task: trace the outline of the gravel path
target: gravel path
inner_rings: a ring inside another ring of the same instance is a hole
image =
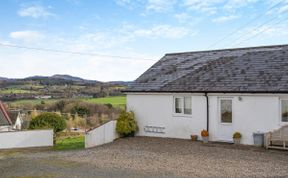
[[[223,144],[211,143],[203,145],[201,142],[192,142],[189,140],[137,137],[136,137],[134,138],[119,139],[112,143],[95,148],[85,150],[54,152],[56,151],[40,151],[13,153],[5,154],[0,152],[0,177],[22,176],[73,177],[176,177],[260,177],[288,177],[288,152],[272,150],[247,146],[238,146]]]

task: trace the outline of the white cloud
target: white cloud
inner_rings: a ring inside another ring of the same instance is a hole
[[[224,8],[227,9],[235,9],[243,7],[248,5],[251,4],[258,2],[260,0],[230,0],[225,4]]]
[[[285,6],[280,7],[278,11],[281,15],[282,14],[288,12],[288,5],[283,5]]]
[[[41,6],[37,5],[35,6],[25,7],[21,9],[18,11],[18,15],[22,17],[27,17],[38,18],[42,17],[55,16],[54,14],[50,12],[45,8]]]
[[[224,16],[218,17],[213,19],[212,22],[218,23],[222,23],[234,20],[240,18],[240,16],[232,15],[227,15],[229,16]]]
[[[10,37],[17,40],[21,40],[27,42],[33,42],[41,40],[45,38],[45,36],[39,32],[35,31],[31,31],[27,30],[25,31],[18,31],[12,32],[10,33]]]
[[[126,6],[131,4],[133,2],[130,0],[115,0],[116,4],[120,5],[121,6]]]
[[[184,0],[182,4],[190,9],[211,14],[215,14],[217,10],[217,5],[224,2],[224,0]]]
[[[195,36],[193,35],[197,34],[188,28],[184,27],[178,27],[167,25],[158,25],[148,29],[136,29],[134,32],[135,35],[139,37],[154,38],[159,38],[174,39],[178,39],[182,38],[186,36]]]
[[[182,23],[187,21],[187,20],[191,19],[191,16],[189,14],[185,13],[181,13],[177,14],[174,14],[174,18],[178,20],[178,21]]]
[[[259,1],[261,0],[258,0],[216,0],[183,0],[183,5],[189,8],[190,9],[205,13],[211,14],[215,14],[216,13],[220,10],[224,10],[225,11],[230,10],[228,11],[232,10],[246,6],[250,5]]]
[[[5,76],[9,77],[22,78],[27,76],[42,75],[49,76],[55,74],[68,74],[85,78],[90,79],[105,81],[125,80],[130,81],[134,80],[142,73],[154,63],[154,61],[129,60],[96,56],[85,56],[73,55],[57,53],[53,53],[38,51],[21,50],[17,49],[9,48],[0,48],[0,62],[7,65],[0,65],[0,76]],[[137,54],[128,52],[122,50],[124,54],[126,52],[125,56],[132,56],[147,57],[158,60],[159,56],[149,56],[141,54]],[[13,66],[12,68],[6,67],[8,66]]]
[[[167,11],[173,8],[173,7],[177,1],[175,0],[148,0],[147,3],[146,9],[149,10],[159,12]]]

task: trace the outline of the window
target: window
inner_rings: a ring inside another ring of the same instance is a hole
[[[220,99],[221,115],[221,123],[232,123],[232,100],[230,99],[222,99],[221,101]]]
[[[288,122],[288,100],[281,100],[281,121],[284,122]]]
[[[192,108],[191,97],[184,97],[184,114],[188,114],[191,115],[192,113]]]
[[[192,113],[192,102],[191,97],[187,97],[189,96],[185,97],[174,97],[174,112],[177,114],[191,115]]]
[[[175,113],[182,113],[182,98],[175,98]]]

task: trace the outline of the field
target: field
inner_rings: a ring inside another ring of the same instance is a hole
[[[90,103],[104,104],[108,104],[109,103],[113,105],[114,106],[122,106],[126,104],[126,97],[124,96],[114,96],[116,97],[111,97],[97,98],[89,99],[85,99],[82,101],[86,101]]]
[[[28,90],[18,89],[12,88],[14,89],[2,89],[0,90],[0,94],[13,94],[11,93],[16,94],[32,93],[30,94],[35,93],[36,93],[38,92]]]
[[[126,96],[117,96],[113,97],[108,97],[100,98],[82,99],[78,99],[84,101],[91,103],[102,104],[106,104],[110,103],[111,104],[115,107],[124,107],[126,103]],[[41,104],[42,100],[43,101],[47,104],[49,103],[53,103],[58,101],[60,100],[52,99],[35,99],[31,100],[21,100],[10,102],[11,105],[22,105],[29,104],[34,105]]]

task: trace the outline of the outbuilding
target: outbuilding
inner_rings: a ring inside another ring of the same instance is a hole
[[[139,127],[139,136],[147,136],[177,138],[189,139],[191,134],[200,136],[201,130],[205,129],[209,131],[209,140],[216,141],[232,142],[232,136],[234,132],[240,132],[242,136],[241,144],[253,144],[253,133],[258,132],[267,132],[278,128],[288,123],[288,45],[279,45],[277,46],[270,46],[191,52],[167,54],[150,68],[131,84],[129,88],[125,91],[127,95],[127,110],[134,111]]]

